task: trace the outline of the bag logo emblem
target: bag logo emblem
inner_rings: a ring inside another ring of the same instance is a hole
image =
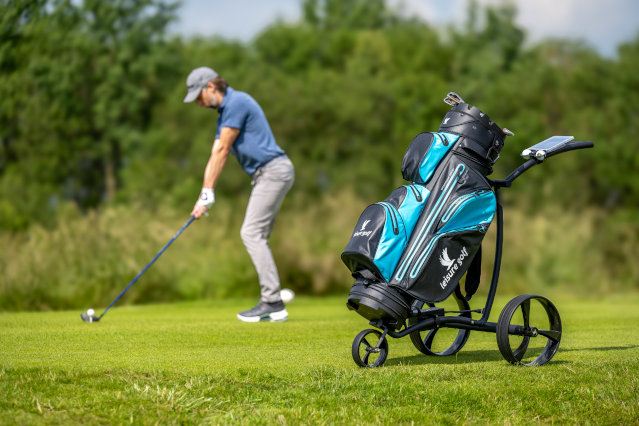
[[[445,289],[448,284],[454,276],[458,269],[461,267],[464,260],[468,255],[468,251],[464,245],[458,258],[451,260],[448,255],[446,247],[441,254],[439,259],[442,266],[446,266],[448,271],[442,279],[440,285],[442,289]]]
[[[440,260],[441,265],[447,267],[447,270],[451,270],[450,269],[454,262],[454,260],[450,260],[447,252],[447,248],[445,248],[440,256],[439,260]]]
[[[359,231],[354,233],[353,236],[354,237],[364,236],[368,237],[371,233],[372,235],[372,231],[365,231],[365,229],[370,220],[366,220]]]

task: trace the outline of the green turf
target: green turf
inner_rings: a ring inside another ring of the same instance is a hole
[[[116,308],[97,324],[82,324],[78,312],[0,314],[0,424],[171,424],[175,423],[248,424],[456,424],[464,423],[633,424],[639,423],[639,321],[638,296],[627,296],[599,301],[555,300],[563,319],[564,335],[559,352],[550,364],[536,368],[511,366],[502,359],[493,334],[473,332],[465,348],[455,357],[427,357],[419,354],[408,339],[390,339],[389,359],[382,369],[362,369],[355,367],[350,354],[351,341],[360,330],[368,327],[366,321],[344,307],[345,298],[315,299],[300,298],[289,306],[290,322],[247,324],[237,322],[235,312],[248,307],[253,301],[241,300]],[[496,317],[508,299],[497,299],[492,318]]]

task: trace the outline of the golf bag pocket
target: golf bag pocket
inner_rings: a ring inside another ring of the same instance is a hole
[[[405,180],[416,183],[425,184],[430,180],[434,172],[444,157],[459,138],[458,135],[447,133],[434,133],[426,132],[418,134],[411,142],[404,156],[402,164],[402,174]]]
[[[435,232],[429,235],[425,234],[409,243],[411,250],[407,249],[394,274],[391,284],[398,287],[418,299],[430,302],[439,302],[446,299],[454,290],[461,277],[467,271],[480,247],[486,232],[494,217],[496,206],[496,200],[493,192],[488,189],[480,189],[469,193],[453,196],[443,208]]]
[[[341,256],[342,261],[356,277],[360,271],[367,270],[382,281],[388,281],[402,253],[407,241],[407,235],[403,219],[394,205],[388,202],[380,202],[367,207],[360,217],[350,240]]]
[[[421,214],[427,199],[430,193],[424,186],[415,184],[400,186],[388,196],[385,201],[395,207],[403,220],[407,236],[410,236],[418,219]]]
[[[485,229],[480,226],[474,226],[437,234],[432,238],[425,251],[417,258],[415,263],[409,272],[410,279],[414,280],[409,293],[418,293],[421,299],[426,299],[432,302],[439,302],[444,300],[454,291],[457,284],[469,267],[480,246],[485,234]]]
[[[496,207],[496,201],[494,193],[488,189],[478,190],[471,193],[459,196],[453,199],[451,203],[445,209],[440,221],[439,233],[455,232],[455,230],[476,227],[480,230],[486,231],[493,219]]]

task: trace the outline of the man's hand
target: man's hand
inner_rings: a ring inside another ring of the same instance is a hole
[[[214,192],[212,188],[203,188],[201,192],[200,196],[193,209],[191,215],[198,219],[203,215],[208,216],[208,211],[212,206],[215,202],[215,197]]]
[[[197,219],[208,213],[208,208],[198,205],[196,201],[196,203],[191,214],[191,216],[193,216]]]

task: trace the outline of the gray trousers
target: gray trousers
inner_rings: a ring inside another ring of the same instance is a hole
[[[253,188],[249,200],[243,224],[241,230],[241,237],[256,269],[261,290],[261,301],[270,303],[280,301],[280,281],[278,273],[268,241],[273,229],[278,212],[285,196],[293,185],[295,176],[293,164],[287,156],[282,156],[273,160],[256,171],[253,177]]]

